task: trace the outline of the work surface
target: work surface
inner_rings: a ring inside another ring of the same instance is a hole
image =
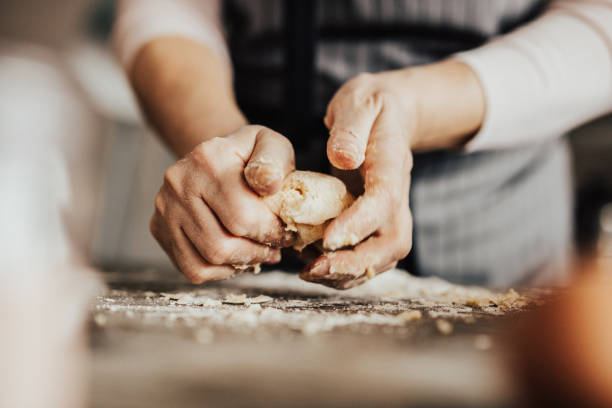
[[[436,279],[417,279],[402,271],[390,271],[358,288],[341,292],[300,281],[297,275],[278,272],[243,275],[233,280],[196,287],[185,283],[179,276],[149,272],[105,274],[109,287],[92,307],[93,376],[92,405],[96,407],[303,407],[320,406],[511,407],[520,404],[507,366],[512,357],[504,345],[522,311],[528,308],[527,299],[538,298],[539,293],[492,292],[481,289],[458,287]]]

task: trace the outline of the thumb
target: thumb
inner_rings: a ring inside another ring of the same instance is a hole
[[[282,135],[267,128],[261,128],[257,133],[254,147],[244,171],[245,178],[250,188],[260,195],[265,196],[273,194],[280,190],[283,181],[287,175],[295,169],[295,161],[293,148],[290,142]]]
[[[343,170],[351,170],[359,168],[364,161],[368,141],[372,128],[381,109],[381,101],[375,96],[369,97],[360,103],[354,95],[338,93],[328,107],[325,123],[329,130],[330,134],[327,145],[327,156],[333,166]]]

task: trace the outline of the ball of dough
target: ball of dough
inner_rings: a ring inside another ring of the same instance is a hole
[[[306,246],[321,239],[326,226],[345,209],[351,205],[354,199],[342,181],[332,176],[314,172],[304,171],[295,171],[287,176],[280,191],[273,195],[265,197],[264,201],[267,205],[286,225],[286,230],[297,231],[297,240],[293,247],[300,251]]]

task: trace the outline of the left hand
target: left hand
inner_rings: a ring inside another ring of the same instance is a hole
[[[323,242],[325,249],[333,251],[320,256],[301,273],[302,279],[341,289],[347,289],[363,283],[375,275],[391,269],[410,252],[412,245],[412,219],[409,203],[410,175],[413,163],[411,141],[416,129],[417,106],[407,89],[398,89],[395,73],[391,72],[376,74],[362,74],[347,82],[335,95],[328,106],[325,123],[330,132],[327,148],[327,156],[334,167],[344,170],[359,169],[364,183],[364,192],[353,205],[337,217],[326,229]]]

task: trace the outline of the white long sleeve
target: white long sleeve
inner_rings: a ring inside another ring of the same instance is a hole
[[[479,132],[465,148],[470,151],[502,148],[537,142],[560,135],[581,124],[612,110],[612,0],[557,0],[534,21],[508,34],[496,38],[479,48],[454,55],[474,69],[483,86],[487,102],[486,118]],[[229,61],[227,48],[222,34],[219,0],[121,0],[115,32],[115,44],[123,66],[128,68],[140,48],[154,38],[165,36],[184,36],[203,43]]]
[[[479,48],[455,55],[461,60],[470,65],[478,75],[483,86],[487,101],[487,113],[481,129],[467,147],[469,151],[501,148],[536,142],[563,134],[577,126],[612,110],[612,1],[565,0],[555,2],[539,18],[513,32],[498,38]]]
[[[203,44],[229,62],[229,56],[221,25],[221,7],[220,0],[120,0],[117,12],[117,18],[114,29],[113,37],[114,47],[121,63],[126,69],[130,67],[139,50],[147,43],[156,38],[171,36],[185,37]]]

